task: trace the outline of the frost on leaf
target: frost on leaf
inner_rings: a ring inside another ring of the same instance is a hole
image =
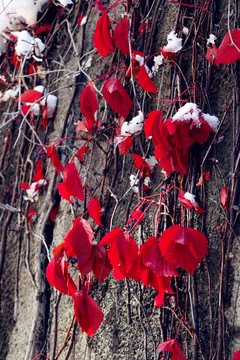
[[[109,54],[111,52],[115,52],[112,37],[110,33],[109,27],[111,26],[111,22],[108,16],[107,11],[103,11],[102,14],[97,23],[93,39],[94,44],[99,52],[103,58]]]
[[[129,21],[127,17],[125,17],[116,27],[114,31],[113,38],[115,44],[121,51],[125,56],[127,56],[129,52],[129,45],[128,41],[129,29]]]
[[[75,292],[73,296],[74,306],[74,310],[77,321],[79,324],[83,333],[86,332],[91,338],[95,334],[101,324],[103,320],[103,316],[102,312],[100,308],[93,298],[86,294],[84,291],[80,290]]]
[[[58,185],[58,190],[63,199],[67,199],[70,203],[72,203],[71,198],[71,196],[75,197],[83,201],[84,197],[84,194],[82,185],[81,180],[74,162],[70,162],[72,163],[69,163],[64,166],[63,175],[63,182],[59,184]]]
[[[178,266],[193,274],[201,260],[205,256],[207,252],[208,244],[206,237],[200,232],[194,229],[190,228],[185,228],[181,226],[177,225],[173,225],[163,232],[162,236],[160,237],[159,246],[162,254],[166,259],[172,266]]]
[[[197,203],[195,199],[195,195],[192,194],[188,192],[185,192],[181,189],[179,192],[178,196],[178,200],[182,203],[182,205],[188,209],[192,209],[192,208],[198,213],[202,213],[207,212],[201,208]]]
[[[102,94],[104,98],[108,103],[114,111],[126,118],[130,110],[133,105],[133,103],[130,98],[119,79],[115,78],[110,78],[105,81],[102,91]]]
[[[187,103],[172,117],[163,122],[161,112],[155,110],[150,113],[145,121],[144,128],[146,137],[152,136],[153,145],[155,146],[155,156],[159,161],[162,168],[168,175],[175,171],[185,174],[187,173],[188,167],[189,148],[196,142],[202,145],[208,138],[211,131],[216,131],[218,126],[218,119],[214,116],[202,113],[196,104],[192,103]]]

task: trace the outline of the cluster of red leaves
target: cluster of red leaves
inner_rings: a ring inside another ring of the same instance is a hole
[[[226,33],[222,42],[219,47],[219,48],[214,44],[210,44],[208,47],[206,57],[209,62],[219,67],[219,64],[228,64],[236,61],[240,59],[240,30],[239,30],[234,29]]]
[[[178,121],[174,121],[172,117],[163,122],[162,117],[162,112],[155,110],[148,114],[148,116],[144,124],[145,134],[146,138],[152,136],[153,145],[155,146],[155,158],[159,160],[161,166],[168,175],[175,171],[183,174],[187,174],[189,162],[189,148],[196,142],[202,145],[207,140],[212,129],[206,121],[200,111],[199,115],[199,119],[201,122],[201,126],[197,126],[190,115],[188,119]]]
[[[103,316],[101,310],[95,301],[87,294],[88,290],[88,286],[83,286],[83,289],[77,291],[77,287],[69,273],[70,263],[64,259],[64,254],[69,259],[76,259],[78,269],[82,278],[92,271],[96,278],[98,278],[102,282],[110,272],[112,268],[107,256],[107,252],[105,248],[95,243],[93,231],[91,225],[86,219],[76,218],[73,222],[72,228],[66,235],[63,243],[62,243],[53,250],[53,258],[48,265],[46,271],[46,276],[50,284],[56,288],[61,293],[72,296],[74,304],[74,309],[77,320],[83,332],[85,332],[91,337],[98,329],[103,319]]]
[[[125,229],[125,231],[120,228],[116,228],[109,233],[101,240],[99,245],[110,245],[108,252],[108,257],[113,268],[113,277],[120,280],[127,277],[138,281],[141,280],[146,287],[150,286],[157,290],[158,294],[155,300],[155,306],[162,306],[165,293],[174,293],[170,285],[171,278],[178,275],[177,266],[189,272],[193,273],[202,259],[206,254],[208,245],[206,237],[198,231],[191,228],[185,228],[178,225],[174,225],[165,230],[159,240],[155,237],[150,237],[141,247],[140,252],[135,241]]]

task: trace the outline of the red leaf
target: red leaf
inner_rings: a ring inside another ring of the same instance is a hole
[[[38,182],[40,180],[44,179],[42,164],[43,160],[41,157],[37,162],[35,167],[34,182]]]
[[[81,180],[74,162],[70,162],[72,163],[69,163],[64,166],[63,177],[63,183],[58,184],[58,190],[63,199],[67,199],[71,204],[72,202],[70,196],[76,197],[82,201],[84,200],[84,194],[82,185]]]
[[[89,202],[87,210],[90,216],[93,218],[97,225],[102,225],[101,220],[101,206],[99,200],[96,199],[92,197],[92,198]]]
[[[57,154],[55,144],[47,149],[47,156],[51,158],[50,159],[53,165],[56,170],[58,175],[60,175],[58,174],[64,170],[64,169],[62,164]]]
[[[95,46],[103,58],[111,52],[115,52],[112,39],[109,28],[111,24],[111,22],[107,14],[107,11],[103,11],[102,14],[97,23],[95,31],[93,38],[93,42]]]
[[[38,91],[34,90],[29,90],[25,91],[25,92],[21,94],[21,102],[26,102],[33,103],[38,100],[42,97],[42,93]],[[17,98],[16,101],[19,102],[19,98]]]
[[[133,105],[133,103],[130,98],[119,79],[115,78],[110,78],[105,81],[102,91],[102,94],[104,98],[109,104],[114,111],[126,118],[130,110]]]
[[[170,277],[173,276],[177,276],[178,274],[176,267],[172,267],[168,262],[162,255],[160,250],[159,247],[158,241],[156,237],[149,237],[146,242],[142,245],[141,244],[140,256],[140,260],[141,268],[143,269],[146,267],[150,268],[151,270],[160,276]]]
[[[143,179],[149,176],[150,174],[150,168],[146,161],[140,156],[137,154],[133,153],[134,163],[136,168],[139,169],[140,169],[140,175]]]
[[[103,282],[104,280],[112,269],[112,266],[108,258],[108,255],[106,249],[102,246],[97,245],[93,246],[93,252],[94,256],[93,263],[93,271],[94,275],[99,281]]]
[[[92,227],[88,221],[84,219],[77,218],[73,221],[73,225],[70,231],[66,235],[64,239],[64,247],[67,257],[72,257],[77,259],[78,263],[84,262],[89,258],[91,254],[92,242],[94,238]]]
[[[83,121],[78,120],[77,123],[77,125],[76,132],[83,131],[83,132],[87,132],[88,130],[86,126]]]
[[[21,108],[21,112],[24,114],[22,115],[26,115],[31,107],[30,105],[22,105]]]
[[[156,94],[157,93],[157,89],[155,85],[149,76],[146,70],[146,68],[144,64],[141,67],[140,65],[140,69],[138,73],[138,82],[141,87],[146,91],[148,92],[152,92]]]
[[[86,119],[86,121],[88,125],[88,131],[92,133],[94,125],[96,124],[96,121],[94,115],[98,108],[98,103],[94,87],[92,83],[90,82],[85,88],[82,93],[80,99],[80,108],[82,113]],[[77,130],[78,132],[78,127]]]
[[[41,34],[45,32],[49,32],[50,30],[52,25],[50,24],[45,24],[41,26],[35,31],[35,35]]]
[[[129,29],[129,21],[127,17],[125,17],[116,27],[114,31],[113,38],[115,44],[122,52],[125,56],[127,56],[129,52],[129,45],[128,41]]]
[[[233,360],[240,360],[240,350],[239,350],[235,352],[233,356]]]
[[[45,106],[42,112],[42,122],[43,130],[46,131],[47,123],[48,121],[48,117],[47,106]]]
[[[137,60],[133,59],[132,64],[132,70],[133,76],[133,80],[138,80],[138,75],[140,68],[139,62]],[[128,77],[132,76],[131,75],[131,66],[128,67],[128,68],[125,76]]]
[[[59,206],[56,207],[51,211],[49,216],[52,222],[56,221],[55,220],[55,218],[59,210]]]
[[[198,265],[206,254],[208,245],[206,237],[200,232],[194,229],[190,228],[185,228],[181,226],[177,225],[173,225],[163,232],[162,236],[160,238],[159,246],[162,254],[166,259],[172,266],[178,266],[188,271],[193,274],[196,269]]]
[[[70,276],[68,272],[68,264],[64,259],[64,243],[61,243],[60,245],[53,250],[54,257],[50,262],[47,267],[46,272],[46,276],[49,283],[53,286],[61,293],[63,293],[69,295],[73,295],[77,289],[76,286]]]
[[[206,55],[206,59],[212,64],[214,64],[218,66],[218,63],[216,63],[216,57],[218,50],[217,46],[214,44],[210,45],[212,46],[208,46]]]
[[[223,205],[224,209],[227,209],[228,207],[228,190],[226,186],[224,187],[223,188],[221,194],[221,204]]]
[[[89,147],[85,146],[83,146],[78,150],[77,155],[77,156],[80,161],[83,161],[83,158],[85,154],[86,154],[89,149]]]
[[[228,64],[237,61],[240,57],[240,51],[238,50],[240,48],[240,30],[233,29],[235,30],[230,30],[231,36],[230,38],[229,32],[228,31],[224,37],[224,38],[217,51],[217,53],[215,57],[215,64]],[[238,49],[233,45],[231,39],[231,37],[235,45],[239,48]]]
[[[141,280],[146,287],[150,286],[157,290],[158,290],[158,294],[155,299],[154,306],[162,306],[164,301],[164,297],[165,293],[173,294],[174,292],[171,287],[170,284],[172,277],[168,277],[160,276],[153,271],[149,268],[146,267],[145,270],[142,270],[141,275]]]
[[[37,216],[37,214],[36,210],[30,209],[29,209],[27,213],[27,218],[30,225],[32,225],[32,222],[36,220]]]
[[[116,228],[109,233],[100,241],[99,245],[111,245],[108,251],[108,256],[114,270],[113,277],[117,279],[123,279],[127,277],[137,280],[141,279],[140,278],[139,253],[138,247],[135,241],[127,232],[128,231],[123,232],[122,228]]]
[[[129,149],[131,148],[133,143],[132,141],[132,137],[130,136],[124,137],[126,136],[119,136],[115,138],[114,141],[115,141],[116,139],[119,152],[120,155],[124,155],[124,154],[128,153]]]
[[[75,316],[82,330],[82,333],[86,332],[91,338],[96,332],[101,324],[103,320],[103,315],[101,310],[97,303],[91,297],[80,290],[80,291],[75,292],[73,296]]]
[[[181,189],[179,192],[178,197],[178,199],[182,204],[184,206],[188,209],[192,209],[192,208],[198,213],[202,213],[207,212],[201,208],[197,203],[195,200],[195,196],[187,192],[187,193]],[[189,196],[189,200],[188,198]]]
[[[202,186],[203,182],[203,180],[208,181],[211,179],[210,171],[209,171],[205,173],[202,173],[204,174],[200,176],[197,184],[195,185],[198,186]]]
[[[168,351],[172,353],[174,357],[174,359],[179,360],[187,360],[182,351],[180,344],[179,345],[176,339],[169,339],[162,343],[158,346],[159,352],[166,351]],[[173,357],[172,358],[173,360]]]
[[[27,183],[23,183],[19,184],[20,187],[26,190],[29,190],[30,188],[29,184]]]

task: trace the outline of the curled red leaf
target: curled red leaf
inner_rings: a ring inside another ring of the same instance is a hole
[[[63,199],[67,199],[71,204],[72,202],[70,198],[72,196],[77,198],[83,201],[84,197],[84,194],[82,185],[81,180],[74,162],[70,162],[72,163],[69,163],[64,166],[63,175],[63,182],[59,184],[58,185],[58,190]]]
[[[98,109],[98,103],[94,87],[91,81],[84,89],[82,92],[80,99],[80,108],[82,113],[86,119],[87,130],[88,129],[91,134],[93,130],[93,128],[96,122],[95,118],[95,114]]]
[[[115,52],[115,51],[111,34],[109,28],[111,24],[111,22],[108,16],[107,11],[103,11],[102,14],[97,23],[93,39],[94,44],[99,52],[103,58],[109,54],[111,52]]]
[[[54,257],[50,262],[47,267],[46,272],[46,276],[49,283],[53,286],[61,293],[67,294],[72,296],[75,292],[77,289],[75,284],[70,276],[68,272],[68,264],[64,259],[64,243],[61,243],[60,245],[56,247],[53,251]]]
[[[57,154],[56,150],[56,146],[54,145],[53,145],[47,149],[47,156],[51,158],[50,159],[53,165],[56,170],[58,175],[60,175],[58,174],[64,170],[64,168],[60,160],[60,159]]]

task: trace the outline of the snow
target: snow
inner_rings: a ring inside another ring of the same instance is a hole
[[[200,127],[202,122],[200,116],[200,114],[209,125],[214,132],[216,132],[219,124],[219,121],[217,117],[212,115],[202,113],[201,111],[195,103],[187,103],[182,107],[178,110],[178,112],[172,117],[173,121],[179,121],[177,122],[184,121],[188,121],[192,119],[196,127]]]
[[[183,33],[186,37],[188,35],[189,31],[189,29],[188,28],[184,26],[182,30]]]
[[[161,53],[160,55],[156,56],[154,56],[154,65],[152,67],[152,72],[154,73],[158,71],[159,66],[161,66],[163,62],[164,57],[163,56]]]
[[[135,58],[139,63],[139,64],[141,67],[144,63],[144,57],[139,55],[140,54],[136,54],[135,57]]]
[[[43,6],[48,3],[48,0],[9,0],[1,0],[0,3],[0,55],[6,51],[7,43],[7,39],[9,38],[9,34],[13,31],[23,27],[23,24],[32,25],[36,23],[37,19],[38,12],[42,10]],[[58,2],[64,7],[70,4],[72,4],[72,0],[59,0]],[[40,54],[42,51],[42,43],[38,40],[36,40],[36,45],[40,46]],[[22,44],[19,48],[21,49]]]
[[[128,122],[126,121],[122,124],[121,131],[121,135],[124,136],[130,136],[134,134],[142,131],[144,118],[143,117],[143,113],[140,111],[138,111],[138,115]]]
[[[173,121],[185,121],[191,119],[195,122],[198,123],[199,121],[199,113],[200,109],[198,107],[195,103],[189,103],[191,102],[187,103],[178,110],[177,112],[173,117]]]
[[[209,46],[211,44],[215,44],[216,39],[217,39],[215,35],[214,34],[210,34],[209,38],[207,40],[207,46]]]
[[[155,168],[153,167],[158,164],[158,160],[154,157],[156,156],[150,156],[150,157],[145,159],[145,160],[149,166],[150,167],[150,171],[151,171]]]
[[[135,175],[131,174],[130,177],[130,185],[134,193],[135,191],[136,195],[138,193],[138,189],[139,179],[137,179],[137,177]]]
[[[218,118],[216,116],[208,115],[210,114],[205,114],[203,113],[204,120],[208,122],[209,126],[212,128],[213,132],[216,132],[218,128],[219,122]]]
[[[59,3],[64,7],[68,5],[70,5],[74,3],[70,0],[58,0]]]
[[[24,196],[25,201],[26,200],[31,200],[29,201],[33,202],[38,200],[38,192],[39,188],[40,188],[47,185],[47,181],[43,179],[41,179],[37,182],[33,182],[30,186],[30,189],[26,190],[27,194],[27,196]]]
[[[172,31],[168,34],[167,39],[168,42],[167,45],[163,47],[163,50],[169,52],[176,53],[181,50],[182,46],[182,39],[177,37],[177,36],[175,32],[176,31]]]
[[[197,204],[195,199],[195,195],[194,195],[189,192],[185,192],[184,197],[185,199],[190,201],[193,205],[196,205]]]
[[[13,89],[15,88],[7,90],[3,95],[1,92],[0,97],[0,102],[3,101],[5,102],[6,101],[10,99],[11,98],[15,98],[18,94],[19,88],[17,87],[18,88]]]
[[[47,96],[47,114],[48,118],[52,118],[54,114],[57,104],[57,96],[51,94]]]
[[[26,30],[24,30],[17,34],[15,35],[18,35],[18,39],[17,44],[15,49],[18,56],[25,55],[29,52],[33,55],[33,51],[37,57],[40,57],[45,48],[45,46],[42,41],[38,38],[34,39]]]

